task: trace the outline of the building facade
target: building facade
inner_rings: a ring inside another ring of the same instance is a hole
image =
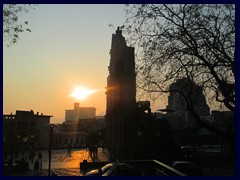
[[[65,120],[62,124],[58,124],[58,131],[53,133],[53,136],[52,147],[57,149],[66,148],[70,146],[73,148],[77,148],[86,147],[87,145],[88,140],[88,136],[91,136],[91,134],[98,133],[105,127],[105,117],[102,117],[96,116],[96,108],[94,107],[78,107],[81,105],[78,103],[74,103],[74,109],[72,110],[65,110]]]
[[[98,117],[98,116],[95,118],[81,119],[76,122],[74,121],[68,121],[61,123],[63,124],[58,124],[60,133],[61,132],[88,132],[90,133],[95,132],[105,127],[105,117]]]
[[[73,121],[77,122],[79,119],[83,119],[94,118],[96,117],[96,108],[92,107],[80,107],[80,103],[74,103],[74,109],[70,110],[65,110],[65,121]]]
[[[107,98],[106,117],[107,143],[108,148],[117,159],[123,159],[128,157],[126,156],[131,156],[132,151],[131,147],[136,135],[136,83],[134,52],[134,48],[126,45],[125,39],[122,35],[122,31],[118,28],[115,34],[112,35],[112,41],[111,45],[110,56],[109,75],[107,79],[107,89],[106,94]]]
[[[12,114],[4,114],[3,117],[3,129],[4,151],[8,153],[25,152],[30,150],[43,149],[47,149],[49,145],[49,129],[47,125],[51,122],[50,121],[51,115],[47,115],[39,114],[38,111],[35,115],[32,110],[30,111],[23,111],[17,110],[15,115],[11,113]]]
[[[65,148],[69,147],[70,144],[72,148],[77,148],[86,147],[86,142],[87,132],[58,132],[53,134],[52,144],[52,148],[57,148],[55,149],[61,148]]]
[[[210,114],[210,110],[208,105],[207,105],[205,97],[203,93],[203,88],[190,81],[189,79],[184,78],[182,79],[178,79],[175,83],[171,84],[170,89],[170,94],[168,98],[167,115],[166,115],[168,119],[172,129],[179,129],[194,128],[198,128],[198,126],[195,120],[187,109],[186,102],[186,101],[182,95],[177,92],[174,91],[177,90],[183,93],[193,104],[195,110],[199,116],[209,116]]]
[[[63,124],[58,124],[58,131],[53,133],[53,143],[52,147],[57,149],[66,148],[70,146],[73,148],[78,148],[85,147],[89,145],[88,140],[88,136],[92,136],[92,134],[96,134],[103,133],[105,126],[106,126],[104,117],[97,117],[95,118],[83,119],[79,119],[77,122],[73,121],[68,121],[61,123]],[[97,136],[93,142],[98,143],[98,137]],[[102,137],[100,138],[105,138],[103,137]]]

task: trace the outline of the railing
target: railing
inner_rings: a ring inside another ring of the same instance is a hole
[[[134,160],[132,161],[122,161],[114,163],[114,166],[111,168],[105,173],[101,176],[187,176],[187,175],[163,163],[156,160]]]

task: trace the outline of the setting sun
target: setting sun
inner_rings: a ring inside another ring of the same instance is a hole
[[[83,87],[76,87],[73,92],[70,96],[80,100],[84,99],[89,95],[93,93],[97,92],[97,90],[90,90]]]

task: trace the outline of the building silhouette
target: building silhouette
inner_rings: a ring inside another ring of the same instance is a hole
[[[110,152],[110,158],[113,160],[148,159],[157,159],[167,163],[171,161],[177,153],[174,139],[171,133],[170,127],[166,119],[160,119],[153,115],[152,115],[149,101],[142,101],[136,102],[136,75],[135,71],[134,48],[126,45],[125,39],[122,35],[122,31],[118,28],[115,34],[112,35],[112,41],[110,53],[109,75],[107,79],[107,88],[106,95],[107,99],[106,118],[106,146]]]
[[[77,122],[80,119],[95,118],[96,116],[96,108],[94,107],[80,107],[80,103],[74,103],[74,109],[69,110],[65,110],[65,121],[73,121]]]
[[[58,131],[53,133],[52,147],[57,149],[60,148],[66,148],[70,146],[74,148],[86,147],[88,142],[88,136],[92,136],[92,134],[99,134],[105,126],[105,117],[102,117],[96,116],[96,108],[94,107],[79,107],[80,103],[74,103],[74,109],[72,110],[65,110],[65,120],[62,124],[58,124]],[[95,141],[99,141],[99,137],[97,136]]]
[[[99,136],[98,134],[102,132],[105,127],[105,119],[104,117],[100,117],[96,116],[98,117],[85,119],[80,119],[77,121],[66,121],[61,124],[58,124],[58,132],[54,132],[53,135],[52,147],[55,148],[67,148],[70,143],[73,149],[74,148],[86,147],[88,145],[87,142],[88,136],[91,136],[92,134],[96,134]],[[95,144],[99,140],[98,136],[97,138],[96,136]]]
[[[4,143],[3,141],[4,148],[4,152],[7,153],[16,153],[21,152],[23,153],[28,151],[40,149],[44,149],[48,148],[49,142],[49,128],[46,126],[48,125],[50,121],[51,115],[43,115],[43,113],[39,114],[38,111],[35,115],[33,111],[34,110],[28,111],[17,110],[15,115],[11,113],[12,114],[4,114],[3,117],[3,135]]]
[[[109,72],[109,75],[107,79],[107,89],[106,94],[107,98],[106,117],[106,124],[107,134],[106,139],[108,148],[117,159],[125,159],[132,155],[133,151],[130,147],[132,147],[134,142],[134,135],[136,135],[136,76],[135,72],[134,47],[127,47],[125,39],[122,35],[122,31],[118,28],[115,35],[114,33],[112,36],[110,55],[110,64],[108,68]]]
[[[230,126],[234,132],[234,126],[231,127],[231,123],[233,122],[234,118],[234,112],[228,111],[214,111],[210,112],[209,106],[207,105],[205,97],[203,93],[203,88],[197,85],[193,82],[186,78],[178,79],[178,80],[170,86],[170,94],[168,100],[167,112],[165,116],[168,120],[172,130],[174,136],[177,142],[181,147],[184,157],[183,159],[187,161],[200,163],[203,167],[210,167],[214,169],[222,169],[223,172],[225,169],[229,169],[232,163],[231,160],[231,151],[228,140],[203,127],[198,123],[196,121],[187,108],[186,99],[185,100],[182,95],[175,91],[176,89],[186,96],[189,101],[191,101],[193,107],[196,112],[200,117],[201,121],[214,127],[224,132],[228,132]],[[199,161],[201,158],[201,162]]]
[[[106,115],[106,146],[110,152],[110,157],[112,160],[149,159],[157,159],[167,164],[171,164],[173,160],[178,160],[185,158],[180,146],[196,143],[203,144],[202,138],[208,137],[209,141],[206,143],[211,145],[212,141],[222,144],[221,139],[219,140],[208,131],[201,129],[186,107],[186,100],[178,93],[173,90],[181,91],[193,104],[195,110],[201,118],[210,118],[210,110],[206,102],[202,87],[197,85],[185,78],[179,79],[170,86],[170,95],[168,98],[167,114],[159,116],[156,112],[152,114],[149,101],[142,101],[136,102],[136,80],[134,56],[134,48],[127,46],[125,39],[122,35],[122,31],[118,28],[112,36],[112,41],[110,55],[109,75],[107,79],[107,87],[106,96],[107,100]]]
[[[178,79],[174,84],[173,82],[170,86],[170,94],[168,98],[167,113],[167,117],[169,121],[171,128],[174,129],[198,128],[198,124],[196,122],[194,118],[191,114],[187,109],[186,101],[182,95],[177,92],[173,90],[177,90],[183,93],[193,104],[194,109],[200,117],[201,116],[208,116],[210,115],[210,111],[209,107],[206,102],[206,99],[203,93],[203,89],[202,87],[197,85],[193,82],[186,78],[182,78],[184,79]]]

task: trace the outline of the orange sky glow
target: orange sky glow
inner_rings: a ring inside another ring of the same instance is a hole
[[[47,115],[52,115],[51,123],[62,123],[65,119],[65,110],[73,108],[75,102],[79,102],[81,107],[96,107],[96,116],[104,116],[106,112],[106,91],[109,61],[110,59],[109,51],[111,47],[111,41],[112,35],[115,31],[117,26],[121,26],[125,21],[125,13],[124,9],[125,5],[119,4],[80,4],[76,5],[66,4],[59,5],[55,4],[39,4],[35,9],[21,15],[19,21],[23,22],[27,20],[31,31],[20,34],[20,39],[15,45],[8,47],[4,43],[3,50],[3,113],[8,114],[12,113],[15,114],[16,110],[22,110],[38,112]],[[159,109],[161,103],[156,104],[151,108]],[[115,27],[108,27],[112,23]]]

